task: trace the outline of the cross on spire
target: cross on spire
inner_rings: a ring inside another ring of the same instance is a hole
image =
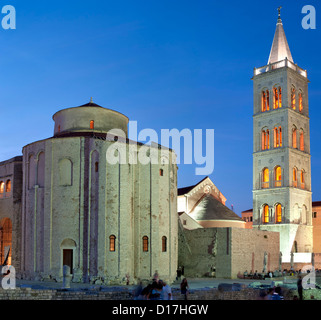
[[[281,18],[281,12],[282,6],[281,6],[277,8],[278,10],[278,17]]]

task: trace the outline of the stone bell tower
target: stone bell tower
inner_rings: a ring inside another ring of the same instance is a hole
[[[276,29],[267,66],[254,69],[253,83],[254,87],[253,144],[253,227],[280,233],[280,249],[282,253],[282,262],[305,263],[311,263],[311,254],[313,250],[311,181],[310,140],[308,93],[308,83],[307,72],[294,63],[284,31],[279,8],[279,12]]]

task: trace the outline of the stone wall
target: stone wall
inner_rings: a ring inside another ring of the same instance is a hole
[[[202,277],[211,271],[211,267],[214,267],[216,264],[215,249],[216,240],[217,228],[204,228],[192,230],[185,230],[180,223],[178,239],[179,239],[178,248],[179,248],[178,261],[178,266],[184,266],[184,273],[186,277]]]
[[[108,291],[99,291],[99,288],[95,288],[91,290],[76,291],[66,290],[56,290],[58,289],[50,290],[40,290],[28,288],[18,288],[11,290],[12,289],[5,290],[0,288],[0,300],[114,300],[112,301],[121,300],[133,300],[133,295],[131,290],[124,289],[119,291],[112,292]],[[227,290],[221,290],[214,288],[216,289],[205,289],[191,290],[187,300],[260,300],[261,291],[258,289],[254,289],[244,288],[240,290],[233,291]],[[282,292],[285,300],[292,300],[294,295],[297,295],[296,290],[283,289]],[[321,298],[319,291],[321,290],[313,289],[315,290],[305,290],[304,295],[306,299],[309,299],[312,294],[316,299]],[[173,289],[173,300],[183,300],[184,298],[178,289]]]
[[[266,251],[266,271],[270,270],[274,271],[279,269],[279,233],[265,231],[254,229],[228,228],[208,228],[192,230],[184,230],[181,225],[179,233],[179,255],[178,262],[180,266],[184,265],[185,277],[200,277],[210,275],[211,269],[215,268],[216,272],[216,277],[223,278],[237,278],[238,274],[243,274],[247,270],[248,272],[257,270],[258,272],[262,272],[264,264],[264,255]]]
[[[231,274],[232,278],[236,278],[238,273],[243,274],[245,270],[254,272],[255,271],[262,272],[264,265],[264,255],[266,251],[266,271],[272,271],[279,270],[279,233],[253,229],[243,229],[233,228],[231,231],[232,270]]]
[[[124,163],[106,161],[106,155],[117,142],[87,137],[57,137],[31,143],[23,148],[24,178],[24,192],[22,212],[23,221],[22,236],[24,246],[22,275],[23,279],[54,279],[61,281],[63,264],[69,265],[74,275],[75,282],[100,281],[107,285],[126,284],[127,278],[132,285],[139,279],[150,279],[156,270],[168,281],[176,278],[177,259],[177,167],[173,160],[175,156],[174,152],[160,152],[159,147],[136,146],[140,152],[143,147],[146,154],[153,151],[158,158],[158,164],[142,163],[137,159],[137,164],[125,160],[132,156],[137,155],[137,151],[131,149],[129,144],[119,143],[123,148]],[[143,249],[143,238],[147,237],[147,247]],[[40,165],[41,153],[44,164]]]
[[[9,180],[11,181],[11,191],[0,194],[0,228],[6,219],[10,219],[12,227],[12,241],[10,251],[11,249],[11,263],[15,268],[18,273],[21,266],[21,223],[22,225],[21,216],[21,210],[22,188],[22,157],[19,156],[0,163],[0,181],[3,181],[4,183]],[[1,253],[3,256],[4,252]]]

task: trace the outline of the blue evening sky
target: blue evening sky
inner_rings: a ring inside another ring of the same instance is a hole
[[[160,134],[160,129],[215,129],[214,172],[209,176],[227,199],[227,207],[233,205],[237,214],[252,207],[252,139],[253,92],[251,79],[254,67],[266,66],[274,34],[277,18],[277,7],[282,5],[282,20],[294,61],[308,71],[309,91],[312,176],[313,201],[321,200],[321,64],[321,1],[292,0],[248,1],[170,0],[119,0],[115,1],[79,0],[8,0],[0,2],[0,7],[9,4],[15,7],[17,14],[17,30],[0,30],[0,108],[1,112],[0,141],[0,161],[19,155],[26,144],[53,136],[52,115],[60,109],[82,105],[89,102],[91,95],[96,104],[119,111],[138,123],[138,131],[150,127]],[[180,164],[178,172],[178,187],[193,185],[205,177],[195,175],[196,163],[188,165]],[[301,12],[303,5],[314,5],[316,10],[316,30],[304,30],[300,24],[304,16]]]

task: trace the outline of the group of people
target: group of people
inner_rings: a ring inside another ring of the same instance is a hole
[[[158,272],[156,271],[153,277],[152,282],[147,285],[144,288],[141,281],[140,283],[134,291],[134,299],[137,300],[172,300],[172,291],[170,286],[164,281],[160,279],[159,278]]]
[[[152,282],[147,285],[148,286],[143,287],[142,282],[137,286],[133,293],[135,300],[173,300],[173,296],[171,287],[169,285],[166,281],[159,279],[158,273],[156,272],[153,277]],[[186,300],[188,299],[189,289],[188,283],[186,278],[183,279],[180,285],[181,294],[183,295],[183,299]]]
[[[282,292],[281,287],[277,286],[278,287],[269,288],[267,291],[261,290],[260,295],[260,299],[263,300],[284,300],[284,298]]]
[[[172,293],[171,288],[166,282],[162,280],[157,280],[159,281],[154,281],[145,287],[142,286],[142,283],[140,283],[134,292],[134,299],[137,300],[172,300]]]
[[[252,274],[252,270],[249,274],[246,269],[246,271],[242,274],[244,275],[242,277],[239,273],[239,278],[250,279],[263,279],[270,278],[278,276],[276,271],[274,273],[270,271],[266,272],[259,273],[257,270],[253,273]]]
[[[273,272],[271,271],[259,273],[258,273],[257,269],[253,274],[251,270],[249,274],[246,269],[242,276],[239,272],[238,278],[250,279],[261,279],[263,280],[268,278],[290,276],[299,276],[302,274],[302,270],[301,269],[299,270],[289,269],[291,270],[284,269],[283,271],[279,271],[277,270]],[[309,271],[310,270],[306,271],[309,272]]]

